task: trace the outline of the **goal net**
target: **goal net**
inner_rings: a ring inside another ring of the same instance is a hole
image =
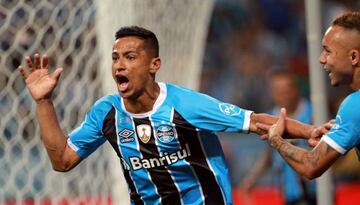
[[[50,58],[50,68],[63,67],[64,69],[61,79],[53,95],[54,102],[61,127],[66,134],[79,125],[91,105],[103,95],[115,91],[115,86],[111,78],[111,51],[115,31],[122,26],[137,25],[150,29],[157,34],[160,44],[160,56],[162,60],[162,68],[158,75],[158,81],[169,81],[197,89],[208,24],[212,9],[213,1],[175,0],[65,0],[61,1],[51,0],[0,0],[0,42],[1,46],[0,65],[0,204],[128,204],[127,186],[123,180],[119,161],[110,146],[106,143],[89,157],[68,173],[60,173],[53,171],[40,137],[36,116],[35,105],[16,69],[23,61],[24,55],[32,55],[37,52],[42,54],[47,53]]]

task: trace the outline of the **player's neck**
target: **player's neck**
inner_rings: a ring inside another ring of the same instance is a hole
[[[127,111],[131,113],[137,114],[144,113],[148,112],[152,110],[157,99],[160,93],[160,88],[159,86],[155,81],[145,88],[145,90],[135,99],[124,99],[124,105]]]
[[[360,90],[360,67],[356,67],[353,74],[353,80],[351,84],[350,85],[351,89],[356,91],[359,90]]]

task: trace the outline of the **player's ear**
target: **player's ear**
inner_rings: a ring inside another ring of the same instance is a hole
[[[359,50],[355,49],[353,49],[350,51],[351,61],[352,65],[354,66],[359,65],[360,61],[360,54]]]
[[[151,62],[150,68],[150,72],[151,74],[155,74],[160,68],[161,64],[161,61],[159,57],[155,57],[157,58],[153,58]]]

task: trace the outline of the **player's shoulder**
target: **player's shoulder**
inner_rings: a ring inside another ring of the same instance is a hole
[[[348,95],[348,98],[351,98],[352,100],[356,100],[360,101],[360,90],[357,91],[352,93]]]
[[[196,93],[198,92],[189,88],[184,87],[176,84],[170,83],[165,83],[168,93],[172,94],[183,93]]]
[[[220,101],[208,95],[198,92],[194,90],[177,85],[169,83],[167,83],[167,98],[166,102],[172,105],[177,111],[182,112],[186,112],[190,111],[192,112],[201,110],[205,108],[212,107],[213,105],[217,105],[220,104]]]
[[[354,92],[348,95],[344,100],[341,106],[341,107],[345,107],[351,109],[353,109],[357,107],[360,103],[360,91],[355,91],[357,92]]]
[[[203,97],[207,98],[211,98],[211,97],[203,93],[196,91],[192,89],[188,88],[178,85],[170,83],[166,83],[167,90],[168,96],[172,97],[185,98],[188,100],[192,98],[199,98]]]
[[[169,83],[166,83],[167,91],[167,102],[171,102],[175,107],[190,108],[194,109],[199,106],[203,106],[208,103],[211,103],[218,102],[218,100],[210,96],[205,94],[188,88],[173,84]]]
[[[354,118],[359,119],[360,119],[360,109],[358,109],[358,107],[360,103],[360,91],[358,91],[353,93],[352,93],[346,97],[342,103],[341,104],[339,110],[339,115],[348,117],[349,119],[353,119],[354,121]]]
[[[119,94],[115,93],[113,94],[106,95],[97,100],[94,104],[92,109],[97,110],[106,110],[110,109],[116,104],[120,104],[121,101],[120,96]]]
[[[351,98],[349,99],[354,100],[360,101],[360,90],[353,92],[348,95],[347,98]]]

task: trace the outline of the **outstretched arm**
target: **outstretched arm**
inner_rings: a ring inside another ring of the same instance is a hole
[[[289,143],[289,142],[282,138],[285,129],[286,123],[286,113],[285,109],[282,109],[277,123],[272,126],[269,130],[269,144],[279,152],[283,159],[299,173],[299,174],[311,179],[315,178],[323,174],[341,155],[341,154],[329,146],[322,140],[313,150],[309,151],[293,145]]]
[[[295,120],[288,118],[286,118],[285,123],[286,124],[285,129],[285,136],[288,138],[296,138],[309,139],[316,136],[317,137],[319,137],[325,134],[316,129],[318,127],[311,125],[305,124]],[[272,125],[276,123],[278,119],[277,117],[267,114],[262,113],[258,114],[254,112],[251,116],[250,123],[250,131],[258,133],[258,134],[264,136],[261,138],[266,139],[267,137],[266,132],[262,127],[268,126],[268,128]],[[261,125],[263,126],[259,126],[259,124]]]
[[[28,72],[21,66],[19,66],[19,71],[23,78],[26,84],[26,86],[35,102],[37,107],[37,114],[41,135],[46,149],[54,170],[59,171],[67,171],[76,166],[82,159],[67,145],[67,139],[60,127],[59,124],[51,97],[51,95],[56,86],[62,72],[62,68],[57,68],[51,76],[48,69],[48,57],[45,55],[41,58],[39,54],[34,55],[34,64],[29,56],[25,56],[25,62],[28,67]]]

